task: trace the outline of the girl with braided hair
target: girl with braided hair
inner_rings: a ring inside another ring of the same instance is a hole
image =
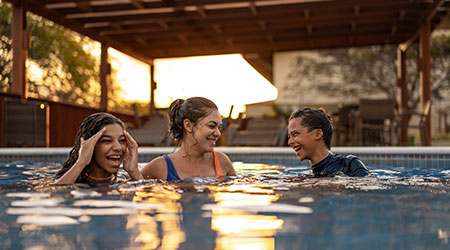
[[[55,183],[60,184],[85,183],[98,183],[111,182],[116,180],[118,170],[122,162],[124,170],[129,174],[132,179],[144,179],[138,168],[138,146],[136,142],[125,129],[124,125],[119,119],[112,115],[107,113],[96,113],[89,116],[84,119],[77,134],[75,145],[70,151],[68,159],[64,162],[62,168],[55,174]]]
[[[172,153],[155,158],[142,169],[142,174],[145,179],[179,180],[190,177],[215,177],[221,181],[225,179],[225,176],[232,176],[236,175],[235,171],[230,160],[224,153],[220,152],[214,151],[214,146],[221,135],[220,131],[222,127],[221,117],[217,107],[211,100],[203,97],[191,97],[186,100],[180,99],[175,100],[170,106],[168,111],[169,131],[180,149]]]

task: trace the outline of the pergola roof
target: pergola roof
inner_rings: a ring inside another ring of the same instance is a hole
[[[256,0],[252,1],[230,0],[24,0],[26,9],[37,14],[115,48],[141,60],[149,62],[156,58],[160,58],[240,53],[266,77],[271,78],[271,57],[274,52],[298,50],[308,50],[373,45],[411,43],[417,36],[420,24],[429,17],[432,31],[449,14],[450,0],[329,0]],[[6,0],[18,4],[20,0]]]

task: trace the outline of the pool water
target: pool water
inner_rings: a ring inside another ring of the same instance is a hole
[[[307,166],[284,166],[255,163],[233,162],[239,176],[231,178],[226,182],[219,183],[213,178],[191,178],[183,182],[168,182],[153,180],[117,183],[110,185],[51,185],[47,182],[60,167],[60,163],[41,163],[14,162],[5,164],[0,162],[0,249],[228,249],[420,249],[449,249],[450,219],[450,171],[445,169],[397,168],[370,169],[373,176],[362,178],[339,177],[331,178],[314,178],[309,176],[310,171]]]

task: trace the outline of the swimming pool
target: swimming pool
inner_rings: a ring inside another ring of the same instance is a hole
[[[344,153],[351,152],[363,159],[373,173],[373,177],[359,178],[338,177],[334,178],[312,178],[305,176],[309,171],[309,165],[297,163],[295,154],[288,148],[217,148],[228,154],[240,176],[219,184],[210,179],[194,179],[181,183],[170,183],[153,180],[119,183],[108,186],[53,186],[39,180],[53,175],[67,155],[68,149],[0,149],[0,249],[7,249],[350,249],[448,249],[450,228],[450,148],[334,148],[333,152]],[[172,152],[173,148],[141,148],[140,161],[145,162],[162,153]]]

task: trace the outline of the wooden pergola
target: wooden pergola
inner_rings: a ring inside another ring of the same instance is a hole
[[[308,50],[390,44],[398,45],[398,78],[400,110],[405,111],[408,99],[406,88],[406,51],[412,43],[419,41],[420,45],[419,65],[421,89],[421,107],[422,111],[431,100],[430,67],[430,33],[449,15],[450,0],[250,0],[246,1],[238,0],[5,0],[13,4],[13,37],[14,63],[12,92],[26,99],[26,78],[27,38],[26,11],[32,12],[100,42],[102,46],[100,78],[102,87],[101,107],[107,111],[107,90],[109,86],[107,47],[112,47],[150,65],[151,72],[154,72],[153,62],[154,58],[162,58],[239,53],[265,77],[272,82],[272,54],[281,51]],[[151,76],[151,102],[150,107],[154,107],[154,93],[155,85]],[[407,138],[406,129],[402,129],[401,141],[405,142]],[[428,130],[431,123],[428,116]]]

